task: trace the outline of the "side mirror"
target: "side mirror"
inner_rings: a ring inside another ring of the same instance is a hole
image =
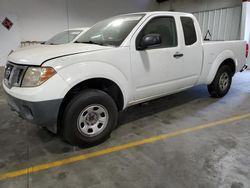
[[[149,34],[145,36],[144,36],[141,41],[138,47],[138,50],[144,50],[148,48],[149,47],[160,45],[162,42],[160,34]]]

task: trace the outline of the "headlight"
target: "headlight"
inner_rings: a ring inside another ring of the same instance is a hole
[[[52,68],[50,67],[29,67],[26,72],[23,79],[22,83],[22,87],[35,87],[40,85],[46,81],[54,75],[55,75],[56,71]]]

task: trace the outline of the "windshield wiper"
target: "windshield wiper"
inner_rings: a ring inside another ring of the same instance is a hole
[[[90,44],[101,45],[101,46],[105,44],[101,43],[100,43],[92,41],[75,41],[75,43],[79,43]]]
[[[43,42],[43,43],[40,44],[47,45],[58,45],[54,43]]]

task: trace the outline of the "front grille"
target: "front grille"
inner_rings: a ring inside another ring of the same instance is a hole
[[[10,88],[14,86],[16,87],[20,87],[21,85],[22,80],[25,72],[27,68],[27,66],[19,65],[14,64],[10,62],[8,62],[5,68],[4,78],[4,82],[7,87]]]

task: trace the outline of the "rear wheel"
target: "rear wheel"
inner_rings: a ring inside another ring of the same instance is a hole
[[[228,92],[231,86],[232,78],[233,73],[232,72],[231,68],[227,65],[224,65],[220,67],[213,81],[209,86],[208,84],[208,90],[211,96],[212,97],[219,98],[225,96]]]
[[[115,103],[111,97],[103,91],[92,89],[87,90],[83,91],[73,98],[66,107],[64,112],[62,124],[62,135],[64,139],[73,145],[94,145],[102,142],[107,139],[115,126],[117,122],[118,111]]]

